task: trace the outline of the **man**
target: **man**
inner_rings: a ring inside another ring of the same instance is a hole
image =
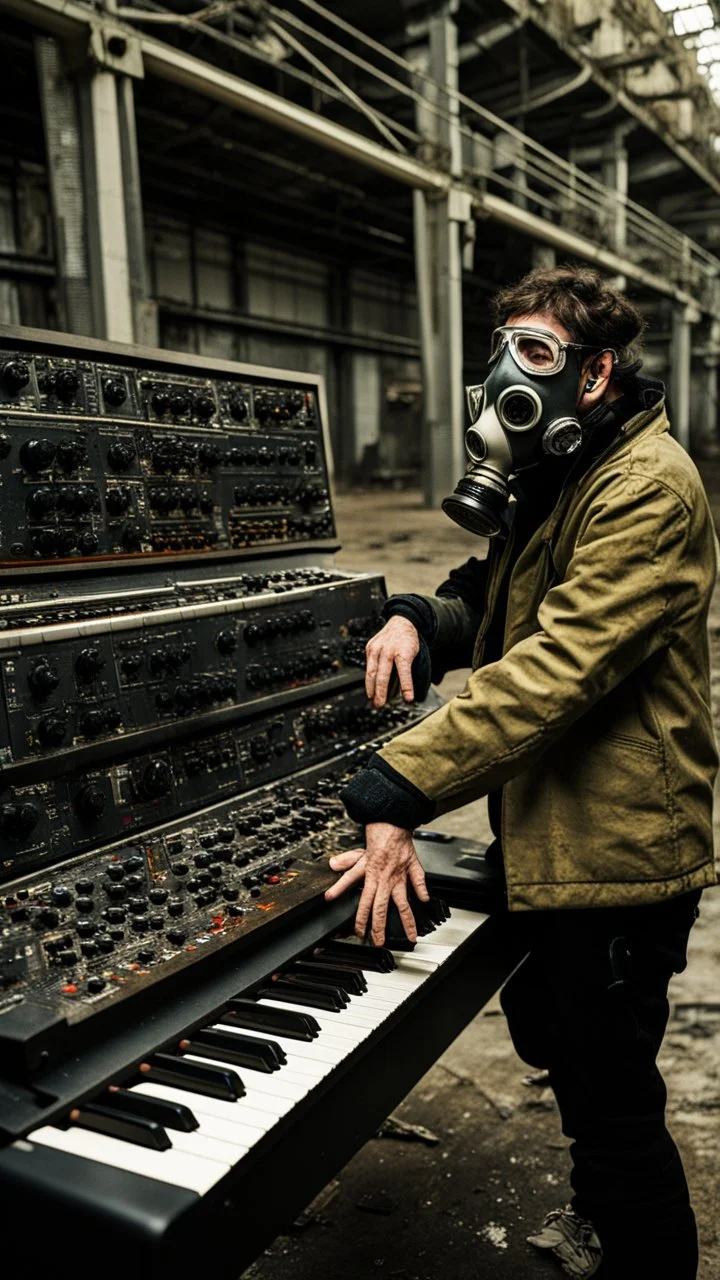
[[[364,877],[355,930],[382,944],[389,903],[394,903],[410,940],[416,935],[406,884],[428,897],[411,838],[415,826],[486,794],[496,841],[488,854],[504,867],[510,921],[527,943],[528,955],[501,996],[516,1050],[529,1064],[549,1070],[565,1132],[571,1138],[573,1207],[552,1216],[561,1257],[579,1259],[593,1223],[603,1251],[597,1277],[693,1280],[697,1266],[696,1228],[680,1157],[664,1123],[665,1088],[655,1062],[668,1018],[667,983],[686,964],[686,946],[702,889],[715,882],[712,854],[712,792],[717,763],[711,717],[706,620],[716,573],[714,530],[700,479],[689,457],[670,436],[662,384],[640,376],[631,349],[643,326],[638,311],[588,267],[537,270],[498,296],[490,371],[483,387],[470,389],[469,470],[444,508],[459,522],[491,536],[487,561],[472,560],[451,574],[434,597],[395,596],[386,605],[387,624],[367,647],[367,691],[375,706],[383,705],[394,670],[408,701],[423,658],[436,679],[452,665],[474,668],[463,692],[373,756],[343,793],[349,815],[366,827],[366,847],[330,860],[344,874],[326,896],[336,897]]]

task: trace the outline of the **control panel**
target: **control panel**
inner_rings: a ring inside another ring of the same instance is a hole
[[[226,720],[282,694],[284,703],[310,686],[353,682],[364,665],[365,644],[380,624],[380,611],[386,595],[381,577],[352,576],[324,585],[302,585],[299,573],[295,585],[279,597],[265,588],[258,594],[172,605],[166,599],[161,609],[137,613],[124,613],[122,596],[106,596],[101,616],[50,622],[61,613],[77,612],[71,600],[37,609],[34,625],[0,631],[0,674],[5,714],[0,721],[0,769],[8,777],[8,766],[32,759],[41,762],[60,754],[66,762],[76,748],[115,740],[117,745],[136,746],[146,731],[165,727],[168,731]]]
[[[380,730],[405,723],[403,706],[372,710],[361,685],[334,695],[279,709],[246,723],[174,741],[170,733],[162,744],[100,764],[91,763],[32,781],[9,784],[0,794],[0,882],[34,868],[58,863],[72,852],[84,850],[210,804],[224,795],[239,795],[263,783],[281,778],[337,752],[347,741],[374,738]]]
[[[323,748],[341,747],[327,763],[222,801],[190,818],[153,826],[141,837],[127,837],[49,870],[6,883],[0,896],[0,1012],[29,998],[74,1020],[127,997],[181,965],[189,965],[219,947],[254,930],[325,889],[334,878],[327,866],[328,854],[357,843],[359,832],[346,816],[337,795],[346,780],[395,729],[409,725],[424,713],[422,709],[399,707],[390,712],[355,715],[357,705],[343,704],[343,738],[327,738]]]
[[[317,385],[311,379],[279,384],[266,369],[235,376],[185,372],[159,351],[153,366],[92,359],[75,338],[76,357],[37,347],[15,350],[0,337],[0,566],[83,564],[99,560],[191,556],[327,541],[335,536]]]

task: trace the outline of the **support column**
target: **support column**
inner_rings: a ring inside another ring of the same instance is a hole
[[[691,349],[691,321],[694,316],[685,305],[673,304],[670,361],[670,398],[672,410],[671,421],[672,433],[681,445],[689,452],[690,442]]]
[[[143,74],[139,42],[105,20],[89,26],[89,39],[63,50],[54,39],[40,37],[35,43],[43,109],[56,239],[56,250],[65,324],[70,330],[118,341],[156,342],[155,312],[148,301],[132,81]]]
[[[423,487],[426,506],[439,507],[444,497],[453,490],[464,469],[464,424],[462,290],[463,252],[471,256],[474,230],[470,198],[455,192],[437,197],[414,191],[415,256],[424,389]],[[457,10],[458,0],[449,0],[429,22],[429,73],[438,86],[426,85],[429,106],[418,105],[417,126],[435,160],[457,177],[462,171],[458,100],[449,96],[446,89],[457,90],[458,82],[457,30],[452,15]],[[441,115],[429,109],[435,103]]]
[[[704,457],[715,457],[720,450],[720,320],[711,319],[703,328],[702,342],[693,351],[697,372],[693,380],[693,403],[696,408],[691,424],[692,453]]]

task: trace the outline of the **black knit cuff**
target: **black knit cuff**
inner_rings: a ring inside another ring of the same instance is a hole
[[[375,822],[385,822],[408,830],[412,830],[430,821],[434,815],[437,804],[389,765],[377,754],[373,754],[364,769],[358,772],[340,793],[340,797],[351,820],[363,826]]]
[[[432,644],[438,628],[438,619],[430,603],[423,597],[411,594],[401,595],[392,595],[385,603],[381,612],[383,617],[386,621],[393,616],[400,616],[409,620],[416,628],[419,634],[428,644]]]

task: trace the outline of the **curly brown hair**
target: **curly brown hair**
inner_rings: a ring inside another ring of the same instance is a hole
[[[556,267],[535,269],[515,283],[501,289],[493,300],[492,307],[496,324],[506,323],[508,317],[544,312],[552,316],[571,333],[574,341],[602,348],[613,348],[617,354],[616,372],[620,372],[636,360],[638,353],[638,339],[644,327],[644,320],[638,309],[621,293],[612,287],[594,268],[568,264]]]

